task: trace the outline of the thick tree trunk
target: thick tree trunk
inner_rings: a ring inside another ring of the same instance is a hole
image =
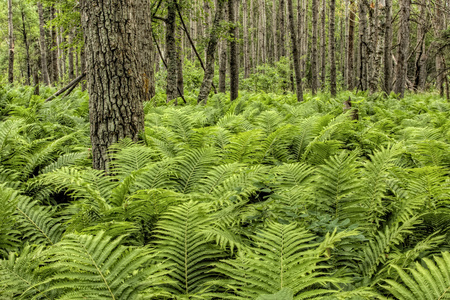
[[[320,40],[321,54],[321,63],[320,72],[321,76],[320,77],[321,85],[322,91],[323,89],[324,91],[326,82],[325,83],[326,73],[326,0],[322,0],[321,15],[321,36]]]
[[[390,94],[392,90],[392,52],[391,54],[392,46],[392,0],[385,0],[386,8],[385,6],[386,14],[386,24],[384,42],[385,40],[384,47],[384,91],[388,94]]]
[[[134,38],[138,29],[135,17],[137,11],[144,8],[136,6],[135,2],[124,0],[99,0],[95,2],[85,0],[81,1],[82,23],[84,29],[89,89],[89,108],[93,163],[93,168],[109,171],[108,147],[126,137],[130,138],[134,141],[138,140],[139,133],[144,130],[144,115],[141,97],[141,91],[142,85],[139,78],[140,73],[136,48],[138,43]]]
[[[314,96],[317,92],[318,86],[318,61],[317,44],[318,26],[317,21],[318,23],[318,0],[312,0],[312,37],[311,64],[311,81],[312,79],[311,85],[312,93]]]
[[[24,10],[22,8],[21,14],[22,22],[22,26],[23,44],[24,42],[26,57],[25,55],[26,71],[26,83],[27,85],[31,85],[31,76],[32,76],[30,52],[30,46],[28,38],[28,32],[26,26],[26,19]]]
[[[43,9],[42,4],[40,1],[37,3],[38,7],[39,22],[40,34],[39,41],[40,47],[42,76],[45,85],[50,85],[50,80],[48,68],[47,47],[45,33],[45,28],[44,30],[45,23],[43,13]]]
[[[403,98],[406,87],[407,75],[407,70],[409,50],[409,35],[410,31],[409,28],[409,24],[410,10],[411,0],[401,0],[400,5],[400,22],[401,22],[399,30],[399,44],[397,62],[396,70],[397,78],[396,83],[394,89],[395,93],[400,94]]]
[[[8,0],[8,22],[9,42],[9,56],[8,77],[8,81],[9,83],[13,83],[14,79],[14,56],[15,52],[14,41],[13,20],[13,13],[12,0]]]
[[[239,59],[238,55],[237,34],[237,29],[235,7],[235,0],[228,0],[228,8],[230,27],[230,39],[229,43],[230,51],[230,97],[231,101],[235,100],[238,96],[239,80],[239,65],[238,67]]]
[[[376,27],[376,34],[377,40],[375,50],[373,61],[373,65],[370,86],[370,91],[373,93],[377,92],[380,80],[379,81],[380,76],[381,66],[384,50],[384,41],[386,26],[386,9],[385,0],[378,0],[378,9]]]
[[[177,87],[177,77],[178,71],[177,56],[176,41],[175,37],[176,31],[176,6],[174,0],[167,1],[167,9],[166,32],[166,50],[167,72],[167,87],[166,91],[167,97],[167,103],[177,98],[178,94]]]
[[[220,22],[223,18],[223,14],[225,2],[224,0],[218,0],[214,19],[207,48],[206,55],[206,63],[204,76],[202,84],[200,90],[198,98],[198,103],[206,103],[207,98],[209,94],[213,82],[214,72],[215,54],[218,42],[218,33]]]
[[[329,29],[330,33],[329,41],[330,45],[330,88],[331,94],[332,96],[336,96],[337,92],[336,79],[336,71],[335,50],[335,0],[330,0],[330,25]]]
[[[293,9],[292,0],[287,0],[288,7],[289,23],[291,37],[293,61],[294,61],[294,65],[296,88],[297,100],[298,102],[303,101],[302,78],[300,66],[300,61],[298,48],[297,33],[296,29]]]

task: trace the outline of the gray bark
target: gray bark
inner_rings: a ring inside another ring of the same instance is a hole
[[[229,30],[230,38],[229,44],[230,50],[230,97],[231,101],[235,100],[238,96],[239,80],[239,65],[238,67],[239,59],[238,55],[237,34],[237,29],[235,7],[235,0],[228,0],[228,10],[230,26],[230,32]]]
[[[289,23],[291,38],[291,43],[294,65],[296,88],[297,100],[298,102],[303,101],[302,78],[300,66],[300,61],[298,48],[297,33],[296,29],[293,9],[292,0],[287,0],[288,7]]]
[[[176,6],[174,0],[167,1],[166,37],[166,50],[167,72],[167,87],[166,91],[167,97],[167,102],[176,99],[178,95],[177,86],[177,75],[178,71],[177,56],[176,41],[175,37],[176,27]]]
[[[400,94],[401,97],[403,97],[405,92],[406,87],[407,75],[407,70],[409,50],[409,32],[410,34],[409,24],[410,10],[411,0],[401,0],[400,5],[400,22],[401,22],[399,30],[399,44],[397,62],[396,70],[397,78],[396,83],[394,89],[395,93]]]
[[[40,1],[37,3],[38,7],[39,23],[40,33],[39,42],[40,46],[41,62],[41,68],[43,80],[45,85],[50,85],[50,80],[48,68],[47,46],[46,41],[44,25],[45,25],[43,13],[43,7],[41,2]]]
[[[318,24],[317,25],[318,17],[318,0],[312,0],[312,37],[311,64],[311,78],[312,82],[311,83],[312,94],[314,95],[317,93],[318,85],[318,59],[317,46]]]
[[[329,29],[330,33],[329,41],[330,45],[330,88],[331,94],[332,96],[336,96],[337,92],[336,81],[336,71],[335,50],[335,0],[330,0],[330,25]]]

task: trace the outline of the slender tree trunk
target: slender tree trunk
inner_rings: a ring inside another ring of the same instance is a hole
[[[54,27],[50,29],[51,37],[51,47],[50,54],[52,58],[51,61],[52,77],[52,81],[54,85],[57,85],[59,80],[58,55],[57,35],[57,31],[56,27]],[[50,10],[51,14],[51,18],[54,19],[55,17],[55,9],[53,5]]]
[[[34,95],[39,95],[40,93],[39,71],[41,64],[40,59],[41,61],[41,56],[39,55],[38,54],[34,62],[33,79],[34,91]],[[39,49],[39,45],[38,47],[35,43],[34,47],[36,51],[34,52],[38,53]]]
[[[272,4],[272,29],[273,41],[272,39],[273,47],[273,63],[275,63],[279,59],[278,55],[277,38],[277,4],[276,6],[277,1],[273,1]],[[253,0],[249,0],[251,1]]]
[[[84,46],[81,50],[80,56],[81,64],[80,69],[81,67],[81,73],[83,73],[87,71],[86,62],[85,48]],[[88,78],[87,77],[86,81],[83,81],[81,87],[82,91],[86,91],[87,89],[87,80],[89,80],[89,75]]]
[[[31,85],[31,78],[32,74],[31,68],[30,47],[28,39],[28,32],[26,28],[26,22],[25,13],[23,9],[22,8],[21,14],[22,22],[22,26],[23,44],[24,42],[26,57],[25,55],[26,71],[26,83],[27,85]]]
[[[235,100],[238,96],[239,80],[239,65],[238,67],[239,59],[238,55],[237,34],[237,29],[235,7],[235,0],[228,0],[228,8],[230,27],[230,40],[229,44],[230,50],[230,97],[231,101]]]
[[[69,50],[68,56],[69,68],[69,80],[71,81],[75,78],[74,65],[74,49],[72,43],[73,45],[73,37],[74,33],[72,29],[69,33],[69,37],[68,41],[70,45]]]
[[[330,0],[330,25],[329,29],[330,33],[329,41],[330,45],[330,88],[331,94],[332,96],[336,96],[337,92],[336,79],[336,71],[335,50],[335,0]]]
[[[375,51],[374,55],[372,72],[370,86],[371,93],[375,93],[378,89],[381,68],[381,64],[383,56],[384,50],[384,43],[383,43],[385,35],[386,27],[386,9],[385,0],[378,0],[378,9],[376,27],[376,31],[377,39]]]
[[[206,53],[207,53],[206,60],[205,72],[203,80],[198,98],[198,103],[202,102],[206,103],[207,98],[211,89],[212,84],[214,75],[214,70],[215,54],[218,42],[218,33],[220,22],[223,18],[223,14],[225,2],[224,0],[218,0],[214,19],[211,31]]]
[[[427,23],[429,22],[427,10],[427,1],[422,0],[419,5],[419,22],[417,26],[417,36],[418,44],[416,56],[415,69],[416,69],[414,86],[417,91],[423,91],[425,88],[427,73],[426,63],[427,61],[427,55],[425,39],[427,31]]]
[[[318,84],[318,61],[317,44],[318,26],[317,22],[318,16],[318,0],[312,0],[312,38],[311,65],[311,81],[312,79],[311,85],[312,93],[314,96],[317,92]]]
[[[177,88],[178,92],[182,98],[184,95],[184,88],[183,67],[183,53],[182,44],[181,42],[183,35],[182,29],[181,26],[178,32],[178,39],[176,44],[177,46]],[[177,101],[174,103],[177,104]]]
[[[390,94],[392,90],[392,52],[391,54],[392,46],[392,0],[385,0],[386,8],[385,6],[386,14],[386,25],[384,41],[385,41],[384,48],[384,91],[388,94]]]
[[[293,9],[292,0],[287,0],[288,7],[289,23],[291,39],[292,52],[294,64],[295,78],[296,86],[297,100],[298,102],[303,101],[302,79],[300,67],[299,51],[298,50],[297,34],[295,22]]]
[[[167,87],[166,91],[167,97],[167,102],[176,99],[178,95],[177,86],[177,68],[178,70],[177,61],[177,54],[175,34],[176,32],[176,6],[174,0],[167,1],[167,8],[166,33],[166,50],[167,72]]]
[[[13,20],[13,13],[12,0],[8,0],[8,22],[9,42],[9,57],[8,78],[8,82],[12,84],[14,81],[14,56],[15,52],[14,41]]]
[[[42,74],[43,80],[45,85],[50,85],[50,80],[48,68],[47,51],[47,47],[45,33],[45,28],[44,30],[45,23],[43,13],[43,9],[42,4],[40,1],[37,3],[38,7],[39,23],[40,33],[39,44],[40,42],[41,64]]]
[[[320,41],[321,53],[321,70],[320,72],[321,76],[320,80],[321,82],[321,86],[322,90],[325,90],[326,66],[326,0],[322,0],[321,17],[321,37]]]
[[[407,75],[407,61],[409,53],[409,24],[410,10],[411,0],[401,0],[400,5],[400,22],[401,22],[399,30],[399,43],[396,73],[397,75],[397,79],[394,90],[396,94],[400,94],[403,98],[406,87]]]
[[[437,75],[436,80],[436,88],[438,88],[440,92],[440,96],[444,98],[444,84],[445,80],[444,63],[444,57],[441,50],[436,53],[435,63]],[[436,36],[441,37],[445,24],[445,15],[443,9],[443,4],[444,4],[442,0],[436,0],[435,4],[436,8],[435,17],[436,15],[435,26]]]
[[[243,31],[244,61],[244,78],[248,78],[250,76],[249,51],[249,46],[248,25],[248,0],[244,0],[242,3],[243,7]],[[216,8],[216,16],[218,12]],[[219,3],[223,1],[219,0]],[[212,33],[211,36],[210,41],[212,38]],[[213,21],[216,22],[216,19]]]
[[[280,0],[280,5],[279,9],[280,17],[279,22],[279,38],[280,36],[279,45],[279,50],[278,50],[280,57],[286,56],[285,45],[286,45],[285,40],[285,2],[284,0]]]
[[[360,56],[359,75],[359,81],[358,86],[363,90],[367,90],[367,78],[368,50],[368,46],[367,48],[368,43],[367,38],[368,34],[367,21],[367,0],[360,0],[359,9],[359,43],[360,47],[359,52]]]
[[[143,7],[138,7],[135,2],[131,2],[127,0],[99,0],[94,2],[83,0],[81,4],[82,22],[85,37],[89,90],[89,112],[90,118],[93,164],[94,169],[109,170],[108,148],[113,144],[126,137],[130,138],[134,141],[138,140],[139,135],[144,129],[144,115],[141,94],[141,85],[139,81],[140,67],[138,61],[136,48],[138,43],[135,39],[137,27],[136,13]]]
[[[219,92],[222,93],[226,93],[226,85],[227,63],[227,43],[224,39],[220,42],[219,57]],[[224,21],[228,20],[228,6],[224,6]]]
[[[308,6],[309,0],[302,0],[302,10],[301,8],[303,22],[301,38],[300,37],[301,43],[301,61],[303,77],[306,76],[306,64],[308,52],[308,42],[309,38],[308,29]]]
[[[348,33],[347,43],[348,45],[348,50],[347,55],[348,53],[347,61],[348,59],[347,76],[347,86],[349,90],[352,90],[354,87],[353,83],[354,79],[354,67],[353,69],[354,63],[354,32],[356,15],[355,10],[355,4],[354,0],[350,0],[349,7],[350,13],[349,11]]]

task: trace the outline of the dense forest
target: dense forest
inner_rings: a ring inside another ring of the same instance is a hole
[[[27,299],[248,299],[267,300],[322,299],[362,299],[450,300],[450,33],[450,0],[101,0],[5,0],[0,2],[0,85],[0,300]]]

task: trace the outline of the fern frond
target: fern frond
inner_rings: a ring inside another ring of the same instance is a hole
[[[172,272],[168,275],[175,283],[168,288],[172,293],[182,295],[190,295],[198,293],[203,293],[206,288],[204,285],[210,277],[211,262],[222,256],[221,252],[207,241],[201,231],[212,225],[211,219],[205,215],[206,204],[196,203],[191,201],[186,203],[172,208],[162,216],[157,225],[156,233],[158,256],[161,260],[166,261],[173,265]]]
[[[397,271],[403,283],[392,280],[384,280],[388,285],[381,286],[400,300],[420,299],[429,300],[439,300],[450,299],[450,252],[442,252],[440,256],[434,256],[434,260],[427,258],[423,258],[423,265],[416,261],[414,269],[409,269],[409,273],[398,266],[394,265],[392,267]]]
[[[56,161],[46,166],[40,170],[40,174],[43,174],[52,172],[63,167],[70,166],[71,166],[84,159],[88,158],[89,155],[88,152],[75,152],[73,153],[67,153],[60,156],[58,158]]]
[[[121,246],[122,238],[113,239],[102,232],[94,236],[70,234],[66,236],[54,247],[49,252],[49,267],[57,273],[51,277],[49,291],[55,290],[62,294],[62,299],[138,299],[139,293],[152,287],[153,281],[159,283],[166,272],[156,268],[151,268],[150,264],[155,256],[147,249]]]
[[[206,177],[200,180],[200,184],[199,186],[200,192],[206,193],[208,194],[212,193],[214,189],[218,186],[233,174],[237,174],[242,166],[242,165],[238,163],[231,163],[229,164],[225,164],[213,167],[208,173]]]
[[[232,163],[233,162],[247,163],[251,164],[257,161],[259,156],[261,155],[261,148],[260,144],[263,137],[263,132],[260,130],[252,130],[239,133],[237,135],[233,136],[229,143],[226,147],[224,155],[224,161]]]
[[[0,208],[1,206],[0,215],[0,257],[6,257],[8,252],[15,250],[19,246],[19,241],[18,236],[20,232],[14,229],[14,227],[16,220],[14,213],[16,209],[16,206],[22,196],[20,196],[18,192],[12,189],[8,188],[4,185],[0,185]]]

